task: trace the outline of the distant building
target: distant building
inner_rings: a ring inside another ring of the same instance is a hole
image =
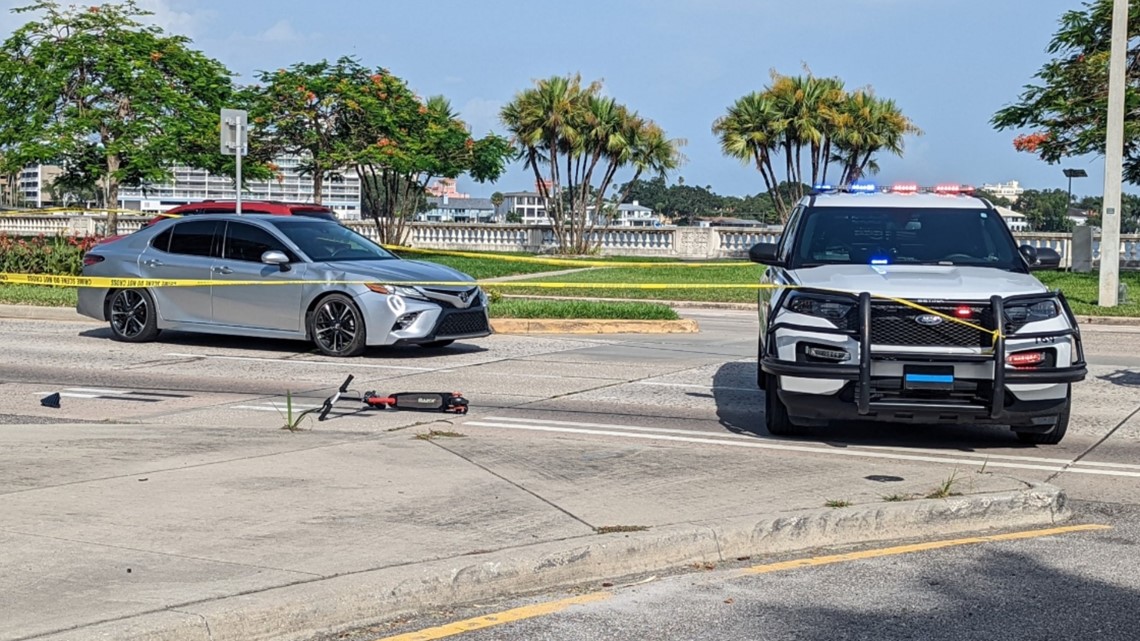
[[[206,171],[185,166],[176,166],[171,171],[172,177],[168,182],[147,184],[140,187],[121,187],[119,195],[119,207],[150,213],[160,213],[178,205],[205,200],[234,200],[237,194],[232,176],[215,176]],[[242,199],[309,203],[314,202],[312,175],[300,171],[301,158],[297,156],[283,156],[276,159],[277,175],[273,180],[247,180]],[[322,204],[336,212],[343,219],[361,219],[361,182],[354,171],[331,172],[324,181]]]
[[[1030,231],[1030,226],[1027,217],[1023,214],[1006,207],[998,206],[996,209],[1011,231],[1016,232],[1021,232]]]
[[[416,221],[451,223],[489,223],[494,222],[498,219],[495,207],[491,200],[486,198],[452,198],[448,196],[438,197],[427,197],[428,209],[415,215]]]
[[[1018,181],[1014,180],[1005,183],[989,184],[983,184],[980,189],[994,195],[1005,198],[1012,203],[1016,202],[1025,191],[1020,185]]]
[[[427,187],[426,191],[430,196],[467,199],[470,198],[470,194],[461,193],[457,191],[456,180],[449,178],[441,178]]]
[[[62,170],[59,166],[51,165],[31,165],[18,172],[4,176],[0,183],[0,203],[10,207],[41,208],[52,206],[55,202],[50,190],[53,183],[61,175]]]
[[[551,223],[546,206],[546,199],[537,192],[510,192],[503,194],[504,198],[502,209],[505,213],[517,213],[521,218],[521,223],[529,225],[547,224]]]

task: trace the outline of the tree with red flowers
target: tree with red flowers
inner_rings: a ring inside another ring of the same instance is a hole
[[[1029,129],[1014,139],[1015,149],[1036,155],[1048,163],[1056,163],[1067,157],[1093,153],[1102,154],[1105,146],[1112,0],[1092,0],[1079,9],[1068,11],[1060,18],[1060,25],[1049,45],[1048,52],[1052,57],[1036,74],[1037,82],[1025,86],[1017,102],[998,111],[991,123],[998,129]],[[1127,71],[1125,105],[1125,180],[1140,184],[1140,99],[1140,66],[1129,63]],[[1129,49],[1126,59],[1133,61],[1140,59],[1140,3],[1132,2],[1129,11]]]

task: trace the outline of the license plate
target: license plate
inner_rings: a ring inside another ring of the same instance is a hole
[[[912,390],[949,390],[953,389],[955,379],[953,367],[936,367],[908,366],[904,369],[904,388]]]

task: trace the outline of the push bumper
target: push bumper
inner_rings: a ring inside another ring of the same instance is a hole
[[[1006,368],[1006,340],[1002,332],[996,335],[991,354],[888,354],[871,349],[871,296],[867,292],[857,296],[859,321],[855,330],[776,323],[768,328],[765,344],[771,348],[775,343],[775,331],[784,328],[814,333],[842,335],[856,340],[859,345],[859,364],[804,362],[783,360],[770,353],[762,356],[759,366],[763,372],[776,376],[848,382],[836,394],[810,394],[769,389],[768,393],[778,393],[792,416],[823,419],[868,419],[910,422],[968,421],[977,422],[1032,422],[1031,418],[1056,414],[1066,399],[1022,400],[1009,393],[1008,386],[1070,384],[1088,376],[1077,321],[1062,293],[1056,294],[1069,324],[1069,330],[1016,335],[1018,339],[1056,340],[1062,337],[1072,339],[1072,365],[1031,370]],[[948,364],[958,362],[992,364],[991,377],[962,381],[964,385],[956,394],[932,392],[906,394],[894,392],[906,388],[900,377],[873,376],[873,362],[899,359]],[[994,297],[990,299],[994,319],[1002,319],[1004,304],[1030,296]],[[770,317],[775,318],[780,310],[778,305]]]

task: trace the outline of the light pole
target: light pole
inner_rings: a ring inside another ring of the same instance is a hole
[[[1113,4],[1109,72],[1106,132],[1104,187],[1101,222],[1102,228],[1100,248],[1100,271],[1098,304],[1103,307],[1115,307],[1118,303],[1119,285],[1120,213],[1121,202],[1126,72],[1126,61],[1129,6],[1128,0],[1114,0]]]
[[[1072,201],[1072,178],[1083,178],[1088,176],[1087,172],[1083,169],[1076,169],[1068,168],[1063,170],[1064,175],[1068,178],[1068,191],[1067,210]]]

